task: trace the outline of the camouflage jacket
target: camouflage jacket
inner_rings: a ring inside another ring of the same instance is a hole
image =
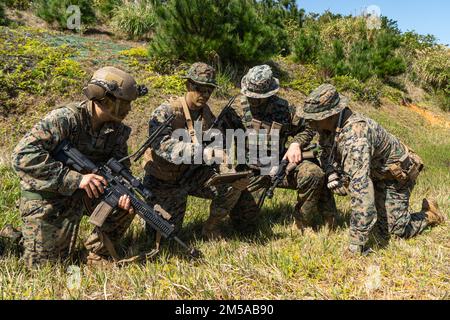
[[[74,103],[54,110],[38,123],[23,137],[14,150],[12,156],[12,165],[19,176],[22,190],[29,191],[44,191],[57,193],[67,196],[72,195],[78,187],[82,177],[80,173],[69,169],[60,162],[53,159],[51,153],[64,139],[69,139],[77,149],[95,163],[105,162],[112,157],[119,159],[127,155],[128,151],[127,142],[131,129],[123,124],[110,122],[104,124],[98,132],[93,132],[91,125],[92,109],[92,102],[85,101],[80,103]],[[130,162],[126,161],[125,165],[130,168]]]
[[[156,155],[168,162],[173,163],[175,158],[182,154],[192,154],[192,161],[194,160],[195,150],[195,144],[192,142],[181,141],[172,137],[173,130],[182,129],[187,129],[186,119],[184,115],[180,101],[184,97],[179,97],[179,98],[164,102],[157,108],[153,112],[149,121],[149,131],[150,133],[175,112],[175,117],[169,125],[160,135],[151,146]],[[202,131],[206,131],[214,120],[214,116],[210,110],[209,106],[207,105],[198,111],[189,110],[193,122],[194,121],[202,121]],[[196,135],[199,136],[200,132]]]
[[[365,244],[368,238],[372,225],[366,225],[363,221],[371,221],[372,224],[376,219],[364,219],[367,217],[376,217],[377,213],[375,203],[375,199],[373,182],[386,175],[389,170],[388,166],[399,161],[404,156],[407,151],[406,147],[396,137],[389,133],[375,121],[357,113],[353,113],[345,122],[340,133],[337,137],[336,159],[349,183],[348,190],[351,197],[352,213],[352,220],[358,220],[358,223],[351,223],[350,232],[353,244]]]
[[[275,95],[270,97],[266,106],[259,106],[253,109],[249,104],[247,97],[243,95],[239,95],[231,107],[231,111],[224,115],[224,121],[226,128],[235,129],[242,129],[244,130],[252,128],[252,118],[266,123],[270,125],[273,121],[282,125],[280,132],[280,143],[283,149],[287,141],[288,137],[294,137],[292,141],[299,143],[302,148],[308,146],[315,134],[313,130],[305,124],[304,120],[295,115],[295,108],[289,105],[287,101]]]

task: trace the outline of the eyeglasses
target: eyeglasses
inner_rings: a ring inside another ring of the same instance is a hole
[[[208,94],[206,95],[211,95],[215,88],[211,86],[199,85],[192,83],[191,82],[191,86],[192,90],[196,91],[203,95]]]

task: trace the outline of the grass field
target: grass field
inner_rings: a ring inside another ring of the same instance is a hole
[[[225,238],[219,241],[204,241],[200,239],[201,228],[208,215],[208,201],[190,198],[181,237],[205,253],[202,261],[191,261],[183,255],[181,248],[165,244],[160,255],[151,261],[120,266],[112,264],[101,267],[90,267],[78,263],[79,271],[68,263],[44,266],[35,270],[27,270],[14,249],[7,249],[0,259],[0,299],[450,299],[450,223],[425,231],[422,235],[410,240],[392,239],[387,247],[367,257],[352,257],[346,253],[348,230],[349,202],[347,198],[336,199],[342,216],[338,230],[332,232],[325,228],[317,232],[309,231],[302,235],[292,228],[292,214],[296,196],[294,191],[278,190],[273,200],[266,201],[259,224],[259,232],[251,237],[244,237],[234,232],[228,223],[223,223]],[[419,211],[423,196],[435,198],[446,215],[450,216],[450,116],[425,103],[413,109],[386,102],[381,108],[376,109],[367,105],[352,104],[353,108],[372,117],[414,149],[424,160],[427,169],[421,174],[411,199],[412,210]],[[17,204],[20,194],[18,180],[9,165],[9,153],[17,141],[30,126],[56,103],[52,102],[36,111],[31,109],[22,114],[2,118],[2,140],[0,162],[0,228],[9,222],[16,226],[21,225]],[[142,142],[146,133],[146,122],[150,112],[170,94],[154,86],[151,96],[138,102],[126,122],[135,130],[130,144],[131,152]],[[142,251],[148,246],[141,223],[137,218],[121,243],[121,252],[127,256]],[[82,241],[87,238],[92,228],[84,217],[80,230],[78,248],[82,251]],[[293,90],[281,90],[279,95],[288,97],[291,102],[300,104],[304,96]],[[224,100],[213,99],[211,103],[217,111]],[[146,79],[135,67],[135,74],[145,83]],[[70,98],[81,98],[76,88]],[[138,177],[142,175],[137,165],[133,170]],[[117,58],[117,53],[111,49],[112,58]],[[85,67],[87,72],[92,66]]]

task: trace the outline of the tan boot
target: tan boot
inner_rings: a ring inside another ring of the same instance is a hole
[[[441,213],[438,206],[436,201],[433,200],[423,199],[422,206],[422,212],[425,212],[426,218],[427,221],[429,225],[438,225],[442,223],[446,220],[444,214]]]
[[[20,242],[22,238],[22,232],[19,230],[15,228],[10,224],[6,224],[0,231],[0,237],[6,238],[7,239],[13,244],[14,244],[18,245]]]
[[[90,266],[97,266],[95,267],[101,266],[105,266],[109,264],[111,262],[104,256],[102,256],[95,253],[91,251],[88,255],[86,259],[87,259],[87,265]]]
[[[206,221],[203,227],[202,232],[202,236],[207,240],[211,240],[220,239],[222,236],[219,226],[222,219],[218,217],[210,216]]]

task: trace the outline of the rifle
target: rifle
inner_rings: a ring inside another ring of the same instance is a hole
[[[134,160],[132,161],[136,162],[140,159],[145,152],[151,145],[158,136],[171,122],[175,117],[175,114],[172,114],[151,133],[147,139],[136,152],[126,157],[119,160],[119,162],[123,162],[125,160],[135,156]]]
[[[197,258],[201,256],[201,252],[193,248],[188,247],[181,239],[174,235],[174,226],[167,221],[144,201],[137,197],[135,191],[146,200],[152,199],[151,191],[144,187],[140,181],[134,177],[122,163],[112,157],[105,165],[97,166],[72,145],[69,140],[63,140],[54,151],[54,158],[59,161],[79,172],[93,173],[104,177],[108,183],[102,196],[102,201],[95,209],[90,218],[90,222],[100,227],[114,208],[117,208],[119,199],[123,194],[129,196],[131,204],[137,213],[141,218],[164,238],[174,239],[178,243],[188,252],[190,256]]]
[[[212,124],[208,130],[208,131],[214,128],[219,128],[221,127],[224,120],[225,115],[231,107],[235,100],[237,96],[233,96],[233,97],[229,99],[229,100],[225,106],[221,111],[219,115],[217,116]]]
[[[260,198],[258,202],[258,207],[261,208],[263,204],[266,197],[272,199],[275,190],[278,186],[284,179],[297,165],[295,164],[290,164],[287,159],[283,159],[281,162],[279,167],[276,173],[271,180],[271,184],[265,191]],[[317,146],[314,144],[307,148],[302,151],[302,159],[313,159],[317,157],[318,151],[314,150]]]

